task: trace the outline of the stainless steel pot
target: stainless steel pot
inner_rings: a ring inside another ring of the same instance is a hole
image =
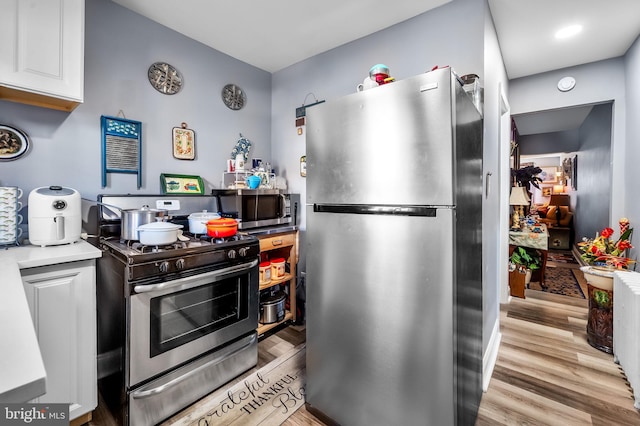
[[[160,209],[152,209],[147,205],[143,205],[141,209],[125,209],[109,204],[97,202],[97,204],[120,211],[120,227],[121,239],[126,240],[139,241],[139,236],[138,227],[146,224],[164,220],[168,218],[168,210]]]
[[[125,240],[139,240],[139,235],[138,228],[142,225],[163,220],[168,214],[168,210],[156,209],[151,209],[145,205],[140,210],[134,209],[121,210],[121,238]]]
[[[285,295],[282,291],[275,294],[260,301],[260,313],[259,322],[263,324],[268,324],[278,322],[283,320],[285,315]]]

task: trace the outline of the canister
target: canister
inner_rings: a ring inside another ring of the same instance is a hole
[[[259,281],[260,285],[262,285],[267,284],[271,282],[271,263],[268,261],[264,261],[266,262],[261,262],[259,266]]]
[[[271,277],[272,279],[276,279],[283,278],[285,275],[285,259],[283,258],[276,258],[271,260]]]

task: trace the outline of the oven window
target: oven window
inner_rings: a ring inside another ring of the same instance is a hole
[[[151,329],[150,352],[151,357],[155,356],[247,318],[248,314],[248,288],[249,273],[243,276],[230,278],[194,288],[157,297],[150,300]]]

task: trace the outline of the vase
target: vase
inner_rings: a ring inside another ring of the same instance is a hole
[[[613,353],[613,272],[605,268],[599,268],[588,266],[580,268],[584,275],[587,282],[589,311],[588,312],[587,333],[588,343],[593,347],[607,353]]]

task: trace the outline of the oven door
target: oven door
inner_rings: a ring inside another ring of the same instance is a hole
[[[130,299],[128,347],[129,354],[128,387],[133,387],[137,384],[174,368],[194,358],[224,345],[256,329],[258,325],[258,259],[252,261],[203,273],[157,284],[133,285]]]

